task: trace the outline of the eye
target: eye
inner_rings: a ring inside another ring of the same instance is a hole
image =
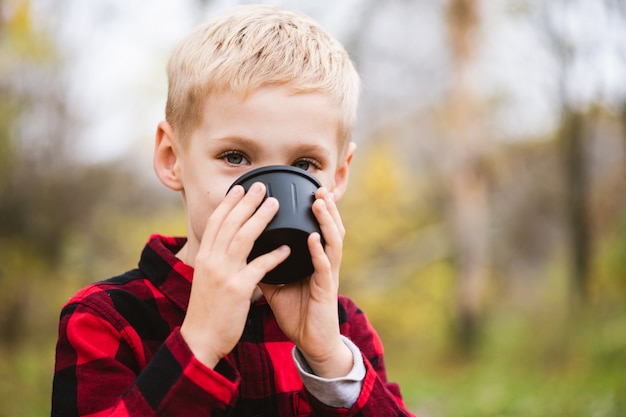
[[[231,165],[245,165],[249,163],[246,157],[242,152],[233,150],[222,153],[218,158],[223,160],[227,163]]]
[[[303,159],[298,160],[292,164],[292,166],[308,171],[312,169],[321,169],[321,165],[316,161],[312,159],[307,158],[303,158]]]

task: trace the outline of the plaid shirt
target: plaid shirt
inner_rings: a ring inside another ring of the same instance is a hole
[[[88,286],[72,298],[63,308],[60,320],[52,398],[52,416],[143,416],[361,416],[366,417],[411,416],[404,406],[397,385],[387,382],[383,360],[381,342],[364,315],[348,298],[339,296],[340,331],[359,347],[363,355],[366,371],[360,395],[351,409],[329,407],[316,399],[304,386],[291,356],[293,344],[280,330],[268,304],[262,299],[253,303],[242,337],[232,352],[210,370],[195,358],[179,332],[188,305],[193,269],[175,257],[174,253],[186,242],[183,238],[153,236],[143,251],[138,268],[117,277]]]

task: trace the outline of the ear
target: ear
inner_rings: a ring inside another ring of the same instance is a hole
[[[169,188],[175,191],[179,191],[183,190],[183,186],[180,169],[180,162],[178,152],[178,143],[176,139],[174,130],[170,124],[166,121],[161,121],[158,125],[156,135],[154,157],[153,164],[157,176],[162,183]]]
[[[350,142],[347,147],[343,161],[340,161],[337,169],[335,175],[332,192],[336,201],[339,201],[345,192],[347,188],[349,175],[349,171],[350,167],[354,154],[356,150],[356,143]]]

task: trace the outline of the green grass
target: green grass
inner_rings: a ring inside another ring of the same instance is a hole
[[[626,308],[619,311],[598,311],[575,314],[566,319],[540,319],[536,316],[511,315],[493,320],[488,324],[481,344],[472,356],[460,358],[449,351],[436,353],[426,350],[421,358],[417,348],[413,354],[388,360],[390,377],[400,382],[407,405],[421,417],[617,417],[626,416]]]
[[[479,340],[472,353],[463,355],[451,347],[450,326],[453,282],[452,273],[445,264],[437,264],[424,271],[425,275],[409,281],[396,291],[361,293],[358,301],[384,339],[389,380],[399,382],[407,406],[421,417],[626,417],[626,292],[624,288],[623,251],[604,251],[612,256],[613,262],[603,261],[601,265],[617,265],[595,274],[588,301],[583,307],[573,308],[568,302],[565,274],[557,269],[547,272],[535,296],[520,300],[498,291],[490,303]],[[57,320],[60,306],[74,290],[67,290],[67,286],[81,287],[81,263],[72,263],[76,269],[62,268],[70,271],[61,278],[33,280],[25,298],[28,302],[19,336],[13,344],[3,339],[0,344],[0,417],[32,417],[49,415]],[[79,242],[72,249],[78,253],[69,259],[87,259],[84,253],[90,249]],[[137,247],[147,234],[141,233],[128,245]],[[20,263],[22,278],[29,271]]]
[[[452,353],[451,349],[432,348],[426,343],[419,345],[395,346],[387,351],[387,365],[390,379],[399,382],[407,405],[420,417],[626,417],[626,307],[610,308],[604,306],[567,317],[557,315],[547,316],[538,312],[531,314],[493,314],[484,331],[482,342],[471,356],[462,357]],[[0,373],[3,377],[0,383],[0,416],[39,416],[48,414],[53,361],[52,355],[53,343],[28,344],[17,349],[1,352]]]

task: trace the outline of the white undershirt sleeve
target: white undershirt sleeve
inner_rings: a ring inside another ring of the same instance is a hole
[[[311,369],[302,355],[295,346],[293,349],[292,355],[303,382],[308,391],[320,401],[329,406],[337,408],[350,408],[357,400],[361,390],[366,371],[362,355],[358,347],[346,337],[341,336],[343,341],[353,354],[354,362],[352,369],[346,376],[342,377],[329,379],[316,376]]]

